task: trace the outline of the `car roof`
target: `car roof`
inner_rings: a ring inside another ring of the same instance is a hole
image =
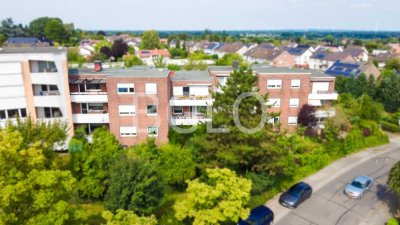
[[[251,212],[249,218],[256,219],[256,220],[263,217],[264,216],[268,214],[273,214],[272,210],[267,207],[263,205],[261,205],[251,210]]]
[[[366,183],[368,181],[372,181],[372,179],[370,177],[366,176],[359,176],[355,178],[354,181],[357,181],[361,183]]]
[[[294,186],[299,187],[303,189],[307,187],[310,187],[310,185],[304,182],[301,182],[297,183],[291,187],[296,187]]]

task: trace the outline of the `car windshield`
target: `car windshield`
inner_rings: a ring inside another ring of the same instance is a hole
[[[252,218],[248,218],[245,222],[247,223],[245,224],[251,225],[255,225],[256,224],[256,220]]]
[[[350,184],[353,186],[360,189],[364,188],[363,184],[360,182],[355,180]]]
[[[296,197],[299,197],[301,193],[302,189],[300,186],[301,185],[294,185],[296,186],[292,186],[288,191],[289,194]]]

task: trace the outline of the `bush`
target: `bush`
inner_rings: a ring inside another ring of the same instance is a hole
[[[252,182],[252,186],[251,193],[252,195],[256,195],[261,194],[270,189],[276,184],[276,179],[273,177],[267,174],[258,174],[250,172],[251,173],[246,174],[246,178],[251,180]]]
[[[389,132],[395,133],[400,132],[400,130],[399,126],[388,122],[382,121],[381,124],[382,129]]]
[[[387,225],[399,225],[399,224],[398,220],[394,218],[390,218],[387,223]]]

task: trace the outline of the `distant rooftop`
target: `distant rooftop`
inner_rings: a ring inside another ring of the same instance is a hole
[[[9,48],[0,48],[0,54],[11,54],[30,53],[65,53],[67,52],[66,48],[62,47],[11,47]]]
[[[208,71],[176,71],[174,74],[174,76],[172,78],[173,81],[212,81],[212,79]]]
[[[209,71],[214,72],[230,72],[234,70],[232,66],[210,66],[208,67]]]
[[[103,70],[99,72],[95,72],[94,69],[69,69],[69,75],[105,75],[113,77],[167,77],[169,73],[169,70],[163,69],[155,69],[143,67],[133,67],[131,68],[111,68],[103,69]]]

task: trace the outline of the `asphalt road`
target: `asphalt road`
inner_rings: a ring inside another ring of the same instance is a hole
[[[397,138],[392,140],[391,144],[371,151],[371,158],[352,168],[336,177],[332,174],[325,174],[326,178],[332,177],[332,179],[324,183],[324,185],[315,190],[311,198],[307,200],[297,208],[289,211],[281,206],[274,205],[273,211],[282,210],[280,218],[275,219],[275,225],[384,225],[387,220],[396,207],[396,203],[395,196],[386,187],[387,176],[392,166],[398,161],[400,161],[400,140]],[[374,178],[374,184],[371,190],[359,200],[354,200],[347,197],[342,193],[348,182],[358,175],[366,175]],[[374,154],[380,150],[383,154],[379,153]]]

